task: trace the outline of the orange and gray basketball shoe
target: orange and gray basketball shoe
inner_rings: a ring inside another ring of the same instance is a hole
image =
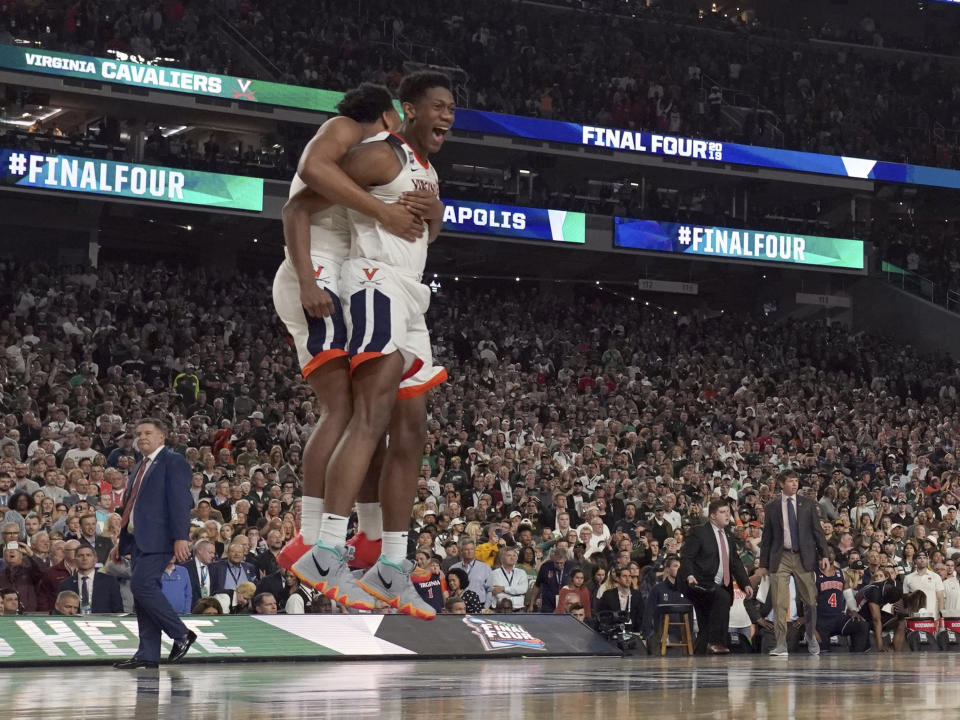
[[[410,575],[415,566],[411,561],[405,559],[399,565],[387,560],[382,554],[377,563],[365,573],[357,583],[364,591],[404,614],[424,620],[433,620],[436,615],[435,609],[424,601],[412,583]]]

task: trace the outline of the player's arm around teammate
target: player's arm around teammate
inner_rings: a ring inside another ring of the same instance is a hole
[[[348,118],[335,118],[323,125],[315,136],[306,146],[300,160],[297,173],[310,189],[333,204],[339,204],[374,218],[389,231],[411,242],[420,237],[423,227],[422,220],[403,204],[388,204],[372,196],[346,174],[339,164],[350,150],[359,144],[363,138],[359,125]],[[394,131],[399,124],[399,115],[394,110],[390,118],[386,112],[381,119],[383,130]]]

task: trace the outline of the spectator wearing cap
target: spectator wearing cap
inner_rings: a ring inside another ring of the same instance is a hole
[[[418,523],[420,529],[429,525],[435,525],[437,516],[437,511],[430,503],[424,507],[422,516]]]
[[[673,536],[674,527],[665,519],[665,507],[662,502],[657,502],[654,507],[654,514],[647,526],[653,538],[657,540],[661,546],[667,537]]]

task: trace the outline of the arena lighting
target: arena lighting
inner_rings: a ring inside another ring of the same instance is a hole
[[[37,106],[37,112],[31,112],[25,109],[18,119],[12,119],[0,118],[0,123],[11,125],[19,127],[29,128],[37,123],[41,123],[54,117],[63,112],[62,108],[49,108],[44,112],[44,106]]]
[[[162,125],[159,128],[163,137],[168,138],[180,133],[188,129],[188,126],[182,125],[170,125],[166,126]]]

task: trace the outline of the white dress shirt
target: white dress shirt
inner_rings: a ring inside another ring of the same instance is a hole
[[[943,580],[944,596],[944,611],[960,611],[960,582],[955,574]]]
[[[92,606],[96,569],[91,569],[85,574],[78,571],[76,576],[77,584],[77,591],[82,603],[83,591],[83,580],[85,576],[87,579],[87,585],[89,594],[88,599],[90,606]]]
[[[523,569],[515,567],[510,572],[501,567],[492,571],[490,583],[492,587],[503,586],[505,592],[499,593],[494,597],[497,602],[505,598],[510,600],[515,610],[522,610],[525,606],[524,599],[529,583],[529,577]]]
[[[717,572],[714,580],[717,585],[723,585],[723,570],[724,572],[723,562],[724,554],[726,553],[728,569],[730,564],[729,556],[730,550],[729,544],[723,530],[711,522],[709,524],[712,530],[715,542],[717,543],[719,560]]]
[[[788,511],[788,503],[787,505],[788,496],[782,495],[781,505],[782,509],[782,519],[784,535],[784,547],[788,550],[799,550],[799,542],[795,542],[791,535]],[[793,495],[788,498],[793,500],[794,511],[797,515],[799,527],[799,516],[798,495]]]
[[[209,597],[211,589],[210,584],[210,571],[209,566],[204,564],[195,558],[195,563],[197,575],[201,588],[201,597]],[[206,577],[204,577],[203,568],[206,572]]]

